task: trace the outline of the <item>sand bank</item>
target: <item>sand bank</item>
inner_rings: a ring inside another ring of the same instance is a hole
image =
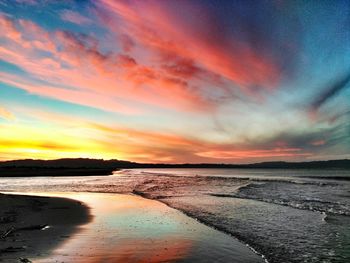
[[[0,194],[0,262],[4,262],[8,263],[15,262],[30,262],[33,258],[44,257],[51,254],[54,249],[64,240],[68,239],[77,232],[79,231],[79,226],[85,224],[91,220],[89,209],[79,201],[64,198],[42,197],[38,197],[19,195]]]
[[[75,199],[88,205],[93,218],[89,223],[80,227],[80,231],[66,239],[58,246],[48,252],[51,253],[32,258],[33,262],[41,263],[62,262],[93,263],[112,262],[145,262],[149,263],[156,262],[247,262],[251,263],[264,261],[260,257],[252,252],[248,247],[229,236],[206,226],[159,202],[132,195],[93,193],[50,193],[51,196]]]

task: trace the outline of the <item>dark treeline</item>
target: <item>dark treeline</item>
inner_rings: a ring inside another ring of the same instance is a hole
[[[248,164],[210,164],[206,163],[194,164],[171,164],[149,163],[140,163],[117,160],[90,159],[80,158],[75,159],[69,158],[65,159],[49,160],[35,160],[29,159],[8,161],[0,162],[0,176],[75,176],[98,175],[110,175],[114,170],[123,169],[146,168],[221,168],[244,169],[252,169],[256,168],[263,169],[350,169],[350,160],[335,160],[323,161],[301,162],[267,162]]]
[[[21,167],[32,168],[96,168],[116,169],[149,168],[239,168],[243,169],[246,168],[289,169],[322,169],[326,168],[345,169],[350,169],[350,159],[322,161],[298,162],[285,162],[281,161],[275,162],[266,162],[247,164],[232,164],[202,163],[192,164],[194,163],[176,164],[154,163],[139,163],[127,161],[117,160],[90,159],[86,158],[64,158],[66,159],[46,160],[37,160],[29,159],[6,161],[0,162],[0,168],[9,167],[17,168]]]

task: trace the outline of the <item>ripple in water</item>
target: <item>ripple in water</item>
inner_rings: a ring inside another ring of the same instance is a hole
[[[283,170],[269,170],[257,169],[253,170],[221,169],[151,169],[141,170],[118,171],[115,176],[105,177],[71,178],[34,178],[30,180],[22,178],[14,179],[0,178],[1,190],[26,191],[71,191],[94,192],[135,193],[148,198],[161,201],[207,224],[232,235],[244,242],[266,257],[269,262],[350,262],[350,181],[343,178],[350,178],[349,171]]]

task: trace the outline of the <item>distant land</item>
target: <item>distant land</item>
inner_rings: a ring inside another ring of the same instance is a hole
[[[209,163],[187,164],[140,163],[118,160],[86,159],[88,158],[64,158],[66,159],[48,160],[36,160],[30,159],[6,161],[0,162],[0,177],[6,177],[41,176],[79,176],[102,175],[110,175],[114,171],[120,169],[151,168],[214,168],[237,169],[321,169],[350,169],[350,159],[322,161],[298,162],[285,162],[281,161],[275,162],[266,162],[247,164],[213,164]]]

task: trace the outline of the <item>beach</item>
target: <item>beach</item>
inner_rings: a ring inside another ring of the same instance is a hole
[[[17,251],[1,254],[2,262],[17,262],[21,258],[40,263],[61,262],[181,262],[263,262],[262,258],[246,246],[230,236],[208,227],[159,202],[132,195],[97,193],[30,193],[30,195],[45,195],[50,197],[41,197],[9,195],[1,195],[2,202],[6,202],[9,206],[16,208],[17,213],[21,215],[12,225],[19,227],[26,216],[31,220],[26,221],[26,225],[41,224],[47,224],[48,228],[43,230],[20,231],[6,241],[6,246],[23,247]],[[40,213],[35,211],[40,208]]]
[[[0,177],[0,263],[128,263],[195,262],[231,263],[350,263],[350,0],[318,1],[282,1],[148,0],[80,0],[61,1],[35,0],[0,0]]]
[[[0,245],[0,262],[4,262],[8,263],[15,262],[29,262],[34,258],[44,256],[50,254],[53,249],[64,240],[68,239],[78,231],[80,225],[88,223],[91,219],[89,208],[80,202],[75,200],[63,198],[43,197],[33,196],[0,194],[0,228],[1,232]]]
[[[135,169],[116,171],[112,176],[0,178],[0,192],[15,193],[74,199],[88,207],[91,218],[88,222],[76,225],[74,234],[64,238],[45,254],[29,258],[34,262],[97,262],[115,262],[123,256],[119,261],[135,262],[135,258],[157,261],[161,256],[166,258],[165,262],[201,262],[205,260],[219,262],[252,262],[251,257],[258,260],[266,260],[271,263],[328,262],[348,262],[350,257],[349,228],[350,221],[349,182],[338,178],[350,176],[347,170],[277,170],[259,169],[251,170],[229,169]],[[169,260],[170,251],[174,252]],[[154,251],[158,252],[152,257]]]

